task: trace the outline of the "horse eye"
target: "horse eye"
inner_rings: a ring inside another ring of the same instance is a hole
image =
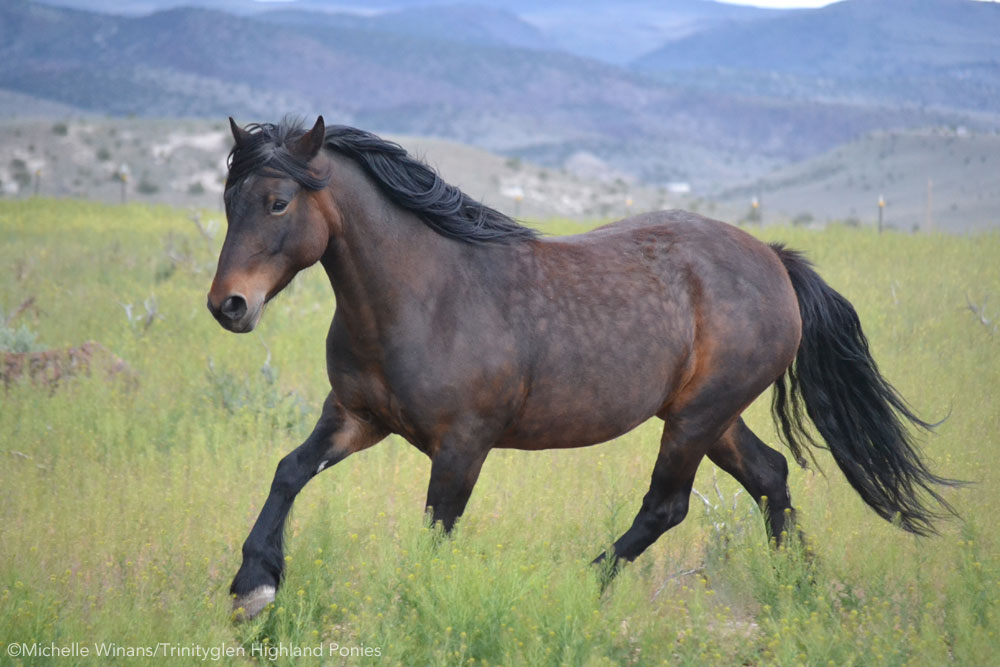
[[[288,202],[283,200],[275,200],[271,206],[271,213],[275,213],[275,214],[284,212],[288,205]]]

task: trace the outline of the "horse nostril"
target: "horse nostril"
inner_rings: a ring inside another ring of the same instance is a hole
[[[232,321],[240,320],[247,313],[247,305],[245,299],[239,295],[230,295],[222,304],[220,311],[223,315]]]

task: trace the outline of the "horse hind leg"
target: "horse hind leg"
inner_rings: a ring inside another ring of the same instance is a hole
[[[753,375],[748,374],[741,383],[735,383],[723,359],[713,365],[714,372],[703,376],[689,386],[658,414],[665,423],[659,452],[647,493],[631,527],[614,543],[612,552],[599,556],[593,563],[601,563],[610,555],[612,561],[607,567],[608,578],[613,575],[621,561],[632,561],[665,532],[682,521],[687,514],[694,478],[701,460],[707,455],[742,482],[758,500],[768,495],[770,524],[780,534],[783,529],[784,510],[790,507],[785,480],[787,469],[783,456],[762,444],[742,422],[739,416],[756,396],[770,384],[771,371],[768,367]]]
[[[795,525],[794,515],[787,484],[788,466],[784,456],[761,441],[749,428],[741,416],[707,452],[709,459],[736,479],[755,500],[765,513],[765,521],[770,538],[775,540],[776,545],[780,545],[785,537],[789,528]]]
[[[682,407],[676,405],[661,414],[665,424],[660,447],[648,490],[632,525],[614,544],[611,552],[599,555],[593,564],[601,564],[610,555],[612,561],[608,566],[609,576],[613,576],[621,560],[632,561],[669,529],[680,523],[688,513],[690,493],[699,464],[712,445],[721,437],[740,410],[737,406],[730,411],[721,406],[726,402],[706,386],[691,400],[685,401]]]
[[[643,499],[642,504],[631,526],[614,544],[610,554],[613,561],[610,568],[612,573],[621,560],[632,561],[669,529],[681,522],[687,514],[690,494],[696,471],[704,452],[682,440],[676,440],[665,430],[648,490]],[[594,564],[600,564],[609,554],[604,552],[594,560]]]

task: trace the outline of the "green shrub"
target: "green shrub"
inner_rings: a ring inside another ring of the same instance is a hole
[[[23,323],[16,327],[11,326],[1,308],[0,310],[0,352],[25,353],[40,351],[46,348],[37,342],[37,333],[33,331]]]
[[[136,187],[137,192],[144,195],[152,195],[157,193],[160,191],[160,187],[145,176],[142,178]]]

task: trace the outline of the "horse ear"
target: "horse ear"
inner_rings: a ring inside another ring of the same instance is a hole
[[[240,127],[232,117],[229,117],[230,127],[237,147],[245,145],[250,138],[250,133]]]
[[[317,155],[322,148],[325,142],[325,125],[323,117],[320,114],[313,128],[299,138],[292,149],[294,153],[307,159],[311,159]]]

